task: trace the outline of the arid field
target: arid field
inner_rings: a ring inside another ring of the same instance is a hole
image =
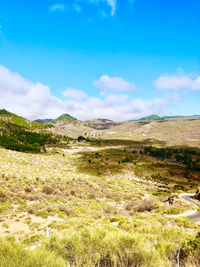
[[[31,249],[35,248],[34,253],[45,253],[56,259],[48,263],[44,260],[34,266],[171,266],[176,263],[176,254],[186,241],[193,238],[198,232],[199,225],[191,222],[185,217],[173,216],[186,212],[194,210],[195,206],[177,197],[182,192],[194,192],[199,184],[199,171],[187,171],[184,166],[131,152],[135,148],[139,148],[140,143],[126,144],[121,141],[119,146],[111,144],[101,144],[79,143],[72,141],[58,146],[47,146],[47,152],[38,154],[18,152],[0,148],[1,157],[0,162],[1,187],[0,196],[1,200],[0,209],[0,235],[5,240],[20,242],[26,250],[22,253],[28,254]],[[175,197],[175,201],[173,207],[166,201],[172,193]],[[46,226],[51,227],[51,239],[46,237]],[[1,267],[4,261],[8,259],[0,259]],[[28,266],[19,264],[15,266]]]
[[[33,122],[18,116],[5,110],[1,110],[0,131],[0,266],[22,267],[51,266],[97,266],[102,267],[153,266],[199,266],[200,220],[198,213],[198,206],[200,202],[192,202],[191,198],[187,198],[188,194],[194,196],[200,185],[200,179],[199,120],[192,120],[187,119],[159,121],[142,121],[117,123],[101,119],[85,122],[62,119],[48,124]]]

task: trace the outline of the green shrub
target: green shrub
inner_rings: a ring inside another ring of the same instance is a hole
[[[125,159],[122,160],[122,163],[128,163],[132,162],[132,158],[127,156],[126,155]]]
[[[1,239],[0,240],[0,267],[65,267],[67,266],[65,262],[60,258],[53,253],[52,252],[50,253],[44,249],[40,248],[37,249],[33,251],[25,250],[23,246],[17,243],[16,243],[9,241],[5,241]]]
[[[12,205],[8,202],[2,202],[4,203],[0,203],[0,214],[12,208]]]
[[[39,216],[45,219],[48,218],[48,214],[49,216],[48,211],[39,211],[34,215]]]
[[[143,267],[147,266],[149,267],[164,266],[157,251],[148,247],[139,234],[132,235],[117,229],[109,228],[105,228],[101,227],[101,228],[86,229],[78,232],[67,232],[65,236],[60,238],[58,237],[52,237],[48,243],[46,243],[46,248],[51,251],[55,251],[58,255],[63,257],[70,266],[85,266],[89,267],[98,266],[110,266],[108,267],[121,266]]]
[[[175,214],[173,215],[180,214],[182,211],[182,209],[178,207],[172,207],[168,209],[165,213],[171,215],[172,215]]]
[[[2,132],[0,136],[0,146],[2,146],[8,149],[24,152],[40,152],[40,147],[45,145],[46,144],[55,144],[59,142],[61,138],[62,137],[49,132],[47,132],[43,130],[45,127],[41,126],[42,124],[38,124],[33,127],[26,123],[23,118],[23,123],[20,123],[17,117],[17,121],[14,120],[13,122],[0,119],[0,127]],[[42,131],[39,132],[35,132],[34,130],[38,128],[36,126],[40,126]]]
[[[190,266],[199,266],[200,247],[200,233],[199,233],[194,237],[192,237],[181,247],[180,252],[180,261],[181,265],[179,266],[185,266],[183,267]]]

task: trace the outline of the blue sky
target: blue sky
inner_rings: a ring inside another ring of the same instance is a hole
[[[134,119],[154,113],[161,115],[185,115],[200,114],[199,106],[200,96],[200,0],[194,0],[189,1],[183,0],[85,0],[33,0],[8,0],[0,2],[0,108],[6,108],[14,112],[32,119],[48,117],[55,117],[63,113],[69,113],[83,120],[99,117],[105,117],[116,120],[123,120]]]

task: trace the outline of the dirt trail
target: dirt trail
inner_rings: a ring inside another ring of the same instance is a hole
[[[170,215],[169,217],[175,218],[180,217],[186,217],[191,221],[195,223],[200,224],[200,213],[197,208],[196,210],[191,211],[175,215]],[[200,202],[196,200],[193,199],[194,195],[190,193],[183,193],[179,195],[179,198],[183,199],[184,201],[189,202],[196,206],[196,207],[200,207]]]

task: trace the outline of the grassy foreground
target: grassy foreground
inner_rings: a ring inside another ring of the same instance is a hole
[[[0,240],[0,267],[17,267],[53,267],[76,266],[86,266],[90,267],[95,266],[111,266],[115,267],[122,266],[131,266],[135,267],[140,266],[146,267],[175,266],[199,266],[200,242],[199,233],[195,238],[188,235],[184,236],[182,231],[175,229],[173,232],[172,229],[153,229],[160,231],[160,234],[153,236],[150,230],[143,233],[133,232],[128,233],[111,227],[101,227],[86,229],[79,231],[67,231],[65,235],[61,237],[55,236],[48,240],[44,240],[42,246],[30,251],[20,244],[10,241]]]
[[[112,147],[102,145],[96,146],[89,144],[73,144],[60,147],[47,147],[47,153],[32,154],[13,151],[0,148],[0,186],[0,236],[0,266],[22,267],[49,266],[77,266],[122,267],[133,266],[137,267],[178,266],[199,266],[198,259],[200,244],[198,234],[200,230],[199,226],[191,222],[186,218],[171,216],[194,208],[177,197],[179,193],[196,189],[199,184],[199,170],[187,170],[186,166],[148,157],[139,153],[133,153],[133,147]],[[175,197],[175,201],[172,207],[165,201],[173,193]],[[50,239],[45,238],[46,226],[51,227],[52,235]],[[32,252],[32,246],[37,247]]]

